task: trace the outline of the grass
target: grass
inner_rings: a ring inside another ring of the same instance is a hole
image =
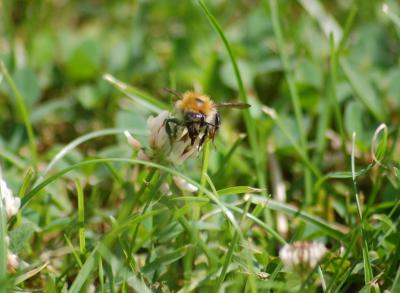
[[[13,193],[22,199],[18,215],[6,218],[5,201],[0,201],[0,291],[93,292],[398,292],[400,287],[399,115],[400,109],[398,60],[400,5],[393,1],[367,1],[360,6],[358,2],[305,0],[297,1],[127,1],[20,2],[0,1],[0,31],[0,173]],[[251,104],[251,108],[241,111],[233,109],[221,110],[222,123],[214,142],[207,142],[202,151],[181,165],[141,160],[138,149],[127,143],[124,133],[129,132],[144,148],[149,146],[147,119],[173,107],[173,100],[164,88],[182,92],[194,89],[208,94],[217,102],[236,100]],[[287,268],[279,257],[279,248],[296,241],[322,242],[329,250],[317,265],[298,274]],[[20,257],[20,266],[14,271],[9,270],[7,260],[9,250]],[[178,177],[193,185],[195,192],[180,188],[173,177]]]
[[[31,157],[32,155],[32,164],[34,168],[36,168],[37,160],[37,149],[32,125],[29,116],[28,111],[23,98],[12,78],[10,76],[6,67],[3,62],[0,62],[0,70],[2,74],[6,80],[9,84],[15,97],[19,111],[25,126],[28,135]]]
[[[285,43],[283,36],[279,18],[279,10],[278,5],[276,0],[270,0],[269,2],[271,13],[271,17],[278,48],[280,55],[282,65],[285,73],[286,79],[289,89],[292,106],[294,110],[294,114],[297,126],[297,130],[299,134],[299,146],[306,161],[308,161],[308,148],[307,137],[305,131],[304,120],[297,88],[295,84],[293,74],[292,75],[293,70],[286,52]],[[310,204],[314,202],[313,196],[311,192],[312,178],[309,170],[306,167],[304,170],[304,192],[306,203]]]

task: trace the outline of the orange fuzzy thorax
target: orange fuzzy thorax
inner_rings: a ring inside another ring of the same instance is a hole
[[[214,104],[210,98],[208,96],[194,92],[185,92],[183,95],[182,99],[177,101],[176,103],[176,107],[182,111],[185,112],[199,112],[205,115],[211,115],[215,112],[215,108]]]

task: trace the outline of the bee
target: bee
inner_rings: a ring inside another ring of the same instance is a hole
[[[166,131],[172,144],[177,137],[177,135],[179,128],[187,129],[186,130],[192,146],[195,144],[195,140],[199,138],[198,148],[200,149],[206,140],[207,138],[213,141],[217,132],[221,125],[221,119],[218,108],[229,107],[242,109],[250,107],[250,105],[242,102],[232,102],[216,103],[207,95],[191,91],[188,91],[182,94],[169,89],[165,89],[170,93],[177,97],[179,99],[174,103],[176,113],[176,117],[169,118],[164,121]]]

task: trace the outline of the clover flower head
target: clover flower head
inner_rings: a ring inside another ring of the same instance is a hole
[[[279,252],[279,257],[283,263],[288,269],[300,272],[307,272],[311,269],[315,267],[325,254],[327,250],[325,246],[321,243],[317,242],[298,241],[291,244],[287,244],[282,247]]]
[[[166,130],[165,121],[169,118],[173,117],[171,113],[167,111],[163,111],[158,115],[154,117],[150,117],[147,122],[150,132],[149,142],[150,150],[145,154],[152,160],[155,158],[162,158],[175,165],[181,165],[186,160],[197,152],[199,149],[200,138],[196,139],[192,145],[186,128],[180,127],[177,130],[176,137],[172,142]]]

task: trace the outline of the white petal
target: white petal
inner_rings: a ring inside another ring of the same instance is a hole
[[[183,191],[194,192],[198,191],[198,188],[192,184],[183,179],[182,178],[177,176],[173,176],[174,183],[178,186],[177,187]]]
[[[125,129],[124,134],[125,136],[128,142],[128,143],[133,149],[138,150],[142,148],[142,146],[140,142],[136,139],[126,130]]]

